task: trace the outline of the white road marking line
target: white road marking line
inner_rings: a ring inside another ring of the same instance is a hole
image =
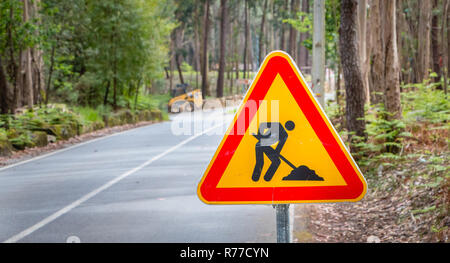
[[[111,134],[79,143],[68,147],[57,150],[38,156],[22,161],[9,165],[2,167],[0,167],[0,172],[17,166],[41,159],[60,153],[73,149],[74,149],[87,144],[101,140],[112,137],[141,128],[147,127],[150,125],[146,125],[144,126],[138,127],[126,130],[116,133]]]
[[[178,149],[182,146],[195,139],[211,131],[224,125],[225,123],[220,124],[210,128],[185,140],[148,160],[142,164],[136,167],[113,179],[100,187],[85,195],[65,207],[61,209],[49,216],[32,226],[13,236],[3,242],[4,243],[13,243],[17,242],[41,228],[55,220],[61,216],[67,213],[101,192],[107,189],[128,176],[136,172],[149,165],[155,161]]]

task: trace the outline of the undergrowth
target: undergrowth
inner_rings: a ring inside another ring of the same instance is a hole
[[[367,140],[360,139],[357,144],[359,152],[352,152],[368,183],[369,192],[378,195],[384,195],[397,200],[403,200],[404,205],[399,205],[402,209],[399,213],[398,223],[404,223],[421,225],[420,235],[427,236],[429,240],[444,241],[448,239],[450,221],[449,217],[450,203],[449,197],[450,176],[449,139],[450,102],[442,90],[436,89],[437,85],[426,80],[422,83],[404,85],[401,99],[402,105],[402,119],[398,120],[387,118],[388,114],[384,109],[383,105],[372,105],[367,109],[365,117],[366,123]],[[340,107],[335,104],[327,108],[327,112],[342,137],[347,138],[348,134],[343,125],[345,116]]]
[[[139,119],[144,119],[153,118],[155,111],[160,112],[162,120],[167,120],[169,115],[165,111],[167,103],[169,99],[168,95],[140,95],[135,102],[130,99],[129,104],[136,106],[121,109],[117,112],[114,112],[111,106],[100,105],[95,108],[87,106],[72,106],[64,104],[50,104],[44,107],[36,107],[29,109],[25,109],[20,113],[14,115],[10,114],[6,114],[0,115],[0,153],[7,154],[11,147],[17,150],[23,150],[28,147],[33,147],[48,143],[48,139],[45,134],[51,136],[55,136],[55,140],[65,139],[87,132],[103,128],[108,125],[111,126],[133,122]],[[109,123],[105,122],[109,119]]]

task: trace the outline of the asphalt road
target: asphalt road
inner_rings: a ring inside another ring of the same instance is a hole
[[[193,118],[188,114],[177,115],[173,121],[154,124],[87,142],[35,159],[10,167],[0,168],[0,241],[7,242],[152,242],[276,242],[274,209],[268,205],[206,205],[199,200],[196,193],[197,184],[213,155],[232,116],[214,112],[204,114],[203,118]]]

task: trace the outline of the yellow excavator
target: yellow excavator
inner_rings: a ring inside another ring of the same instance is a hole
[[[201,109],[203,102],[201,89],[198,89],[187,92],[189,85],[185,83],[183,84],[177,84],[175,88],[171,90],[172,99],[169,100],[168,107],[168,113],[191,112],[197,109]]]

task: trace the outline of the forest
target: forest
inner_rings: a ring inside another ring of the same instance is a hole
[[[168,120],[167,104],[177,84],[187,84],[190,90],[200,89],[205,100],[244,94],[246,81],[252,79],[265,56],[272,50],[282,50],[290,54],[315,91],[317,77],[323,82],[324,108],[363,171],[373,191],[362,205],[361,211],[374,204],[380,207],[378,216],[396,231],[395,241],[448,241],[450,220],[449,215],[449,134],[450,104],[448,99],[450,27],[449,0],[229,0],[101,0],[0,0],[0,156],[9,156],[21,151],[108,127],[143,121]],[[356,238],[329,220],[314,229],[346,232],[339,238]],[[330,207],[352,219],[351,207]],[[324,237],[327,233],[316,233],[315,241],[343,241]],[[323,62],[316,62],[316,50],[324,54]],[[318,42],[314,35],[316,31],[322,34],[322,42]],[[396,216],[382,214],[392,207]],[[383,238],[384,232],[376,235],[384,241],[391,240]],[[323,23],[316,22],[322,11]],[[320,73],[314,73],[315,65],[319,65]],[[374,224],[374,233],[380,230]],[[355,222],[353,228],[361,227]]]

